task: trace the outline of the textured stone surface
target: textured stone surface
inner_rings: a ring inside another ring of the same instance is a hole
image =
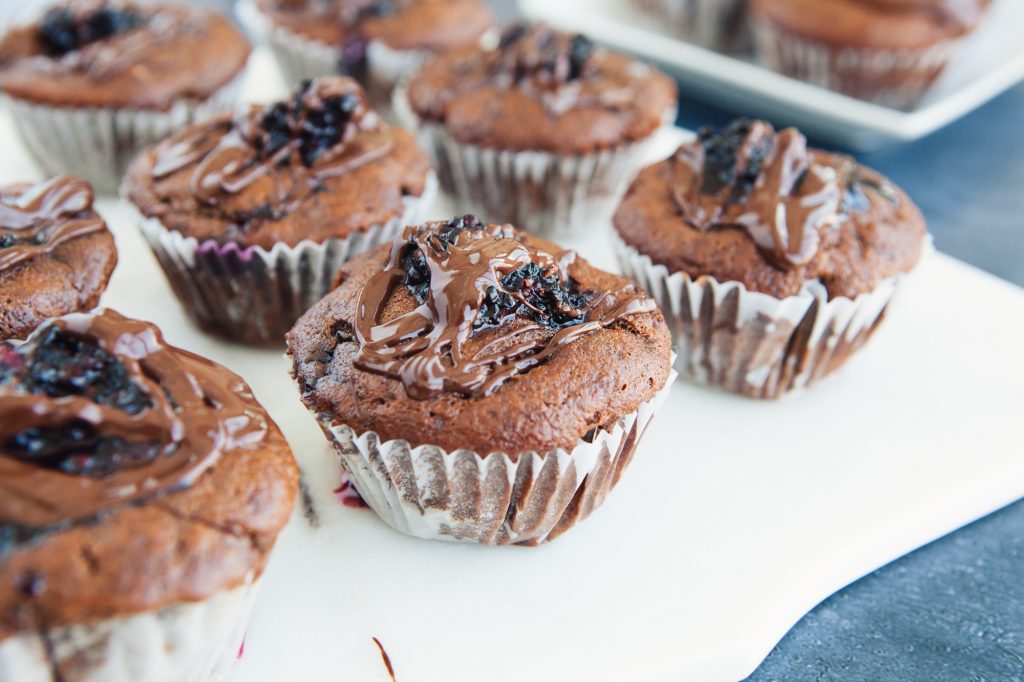
[[[805,617],[783,640],[749,680],[753,682],[780,680],[1024,680],[1024,502],[1019,502],[896,561],[829,598]]]

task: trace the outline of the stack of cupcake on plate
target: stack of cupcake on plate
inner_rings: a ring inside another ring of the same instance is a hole
[[[673,35],[706,48],[741,54],[752,44],[755,59],[764,66],[794,78],[864,100],[898,108],[911,108],[935,83],[966,36],[975,31],[991,0],[932,0],[921,2],[886,0],[632,0],[642,12],[654,18]]]
[[[560,536],[593,511],[618,482],[679,374],[747,397],[774,398],[811,385],[843,364],[874,333],[901,279],[916,265],[928,240],[923,218],[909,198],[886,179],[846,157],[808,148],[800,132],[746,119],[683,144],[669,158],[644,168],[676,110],[676,83],[652,67],[545,26],[513,26],[487,45],[490,16],[475,0],[333,3],[260,1],[285,70],[316,70],[279,101],[222,113],[250,51],[243,37],[220,15],[181,7],[98,0],[58,5],[0,43],[0,79],[27,142],[46,170],[79,172],[108,186],[118,183],[184,311],[200,329],[233,342],[287,349],[302,403],[314,414],[356,489],[384,522],[419,537],[489,544],[539,544]],[[0,333],[0,514],[0,678],[24,680],[207,680],[233,658],[269,551],[290,513],[299,478],[290,448],[240,376],[167,343],[154,326],[94,308],[117,262],[116,249],[86,181],[61,174],[48,181],[0,187]],[[602,271],[548,237],[615,244],[625,276]],[[432,164],[460,215],[431,216],[437,182]],[[393,91],[394,114],[411,129],[390,125],[373,106]]]

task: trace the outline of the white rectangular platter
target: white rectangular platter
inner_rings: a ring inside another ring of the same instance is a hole
[[[547,547],[491,548],[417,540],[392,531],[367,510],[342,506],[334,496],[340,474],[319,427],[300,405],[281,352],[249,349],[212,340],[189,325],[126,210],[117,200],[98,203],[116,235],[121,259],[103,304],[160,325],[169,341],[223,363],[243,376],[283,429],[302,467],[320,522],[314,528],[299,509],[277,544],[232,682],[330,682],[389,680],[373,636],[387,649],[399,682],[537,680],[736,680],[748,675],[801,615],[842,586],[901,555],[1024,495],[1024,354],[1024,291],[939,254],[921,265],[873,342],[841,372],[807,393],[778,402],[754,402],[678,382],[617,489],[591,518]],[[37,177],[4,112],[0,116],[0,147],[6,151],[0,183]],[[274,67],[259,53],[247,97],[264,100],[277,94]],[[615,267],[602,231],[573,246],[598,265]],[[667,156],[683,133],[667,135],[661,153]],[[439,204],[438,218],[453,210]]]
[[[529,18],[583,33],[614,48],[629,52],[658,64],[681,79],[683,93],[698,94],[735,112],[778,120],[845,147],[866,151],[891,143],[915,140],[951,123],[1024,79],[1024,3],[1019,0],[996,0],[981,26],[969,37],[942,78],[913,111],[903,111],[855,99],[772,72],[746,59],[727,56],[682,41],[672,36],[654,20],[637,11],[630,0],[519,0],[520,11]]]

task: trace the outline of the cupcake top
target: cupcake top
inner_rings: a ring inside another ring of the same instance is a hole
[[[919,258],[927,235],[924,219],[910,199],[881,175],[844,156],[807,149],[805,137],[792,128],[776,132],[769,123],[740,119],[721,131],[701,130],[694,141],[682,145],[671,158],[644,169],[633,183],[613,219],[618,234],[630,246],[671,270],[684,272],[694,278],[706,275],[722,281],[738,281],[749,289],[778,297],[797,294],[807,280],[819,280],[832,296],[854,297],[874,289],[882,280],[913,268]]]
[[[839,45],[884,47],[891,48],[927,46],[966,34],[976,26],[991,0],[828,0],[751,0],[751,11],[797,34]]]
[[[93,209],[93,190],[87,182],[70,176],[61,176],[46,181],[0,187],[0,302],[0,339],[23,338],[46,319],[94,307],[105,289],[117,261],[115,242],[104,221]]]
[[[21,630],[81,623],[156,609],[182,601],[194,601],[243,583],[248,576],[260,574],[276,535],[290,515],[297,482],[296,464],[278,429],[239,377],[212,362],[166,344],[157,327],[109,312],[74,314],[48,322],[22,343],[0,343],[0,639]]]
[[[345,48],[343,57],[355,60],[362,56],[367,41],[378,41],[395,50],[423,50],[438,52],[462,46],[476,44],[493,25],[493,17],[486,4],[480,0],[258,0],[258,6],[276,24],[313,41]]]
[[[126,195],[145,215],[158,218],[168,228],[198,239],[254,245],[269,249],[278,242],[294,246],[305,239],[320,242],[333,237],[342,237],[403,215],[406,197],[423,195],[430,164],[407,131],[387,126],[368,106],[363,91],[354,80],[341,77],[323,77],[303,84],[288,100],[269,106],[253,106],[246,113],[216,117],[192,126],[144,152],[130,165],[125,184]]]
[[[224,17],[212,11],[173,4],[164,5],[113,0],[81,0],[61,3],[47,11],[38,22],[13,29],[0,41],[0,88],[16,98],[58,106],[134,108],[167,111],[177,100],[204,100],[238,76],[248,58],[251,48],[242,34]]]
[[[593,45],[585,36],[559,32],[542,25],[514,25],[505,31],[496,50],[459,50],[433,59],[409,79],[407,94],[411,109],[421,120],[443,124],[450,135],[462,143],[515,150],[540,150],[571,154],[592,152],[645,138],[657,130],[676,110],[676,82],[649,66]]]
[[[662,390],[670,371],[670,336],[663,318],[652,299],[624,278],[597,270],[571,252],[505,225],[484,225],[471,216],[407,228],[392,244],[383,245],[345,264],[339,277],[340,285],[301,318],[287,338],[302,398],[309,409],[362,432],[372,430],[385,440],[402,439],[413,445],[433,444],[449,450],[467,448],[484,455],[498,450],[515,457],[519,452],[571,448],[598,428],[608,427]]]

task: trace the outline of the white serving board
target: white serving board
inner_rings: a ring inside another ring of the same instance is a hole
[[[853,149],[869,151],[889,143],[913,141],[946,126],[1024,79],[1024,3],[1019,0],[996,0],[984,21],[965,43],[944,75],[913,111],[903,111],[855,99],[772,72],[752,62],[749,57],[739,58],[718,53],[676,39],[653,18],[640,13],[629,0],[518,0],[523,15],[568,30],[581,31],[596,40],[658,64],[680,78],[683,91],[696,94],[743,114],[770,118],[796,126],[819,137]]]
[[[777,402],[755,402],[678,382],[617,489],[591,518],[549,546],[492,548],[424,541],[398,534],[366,510],[342,506],[332,495],[340,474],[320,429],[300,404],[282,354],[222,343],[190,327],[125,207],[112,198],[98,204],[117,237],[121,259],[103,303],[129,315],[157,322],[169,341],[218,361],[244,376],[288,437],[309,485],[321,522],[314,530],[299,509],[278,541],[248,633],[245,651],[229,682],[339,682],[389,679],[372,637],[378,637],[391,657],[399,682],[535,680],[737,680],[749,674],[791,626],[819,601],[861,575],[1024,495],[1024,355],[1024,291],[942,255],[932,255],[912,278],[875,340],[842,371],[808,393]],[[6,151],[0,182],[38,178],[3,112],[0,116],[0,147]],[[247,98],[265,100],[279,92],[278,77],[263,53],[257,54]],[[598,236],[573,245],[597,265],[615,267],[607,241]],[[665,156],[684,133],[666,135]],[[452,210],[439,205],[438,218]]]

